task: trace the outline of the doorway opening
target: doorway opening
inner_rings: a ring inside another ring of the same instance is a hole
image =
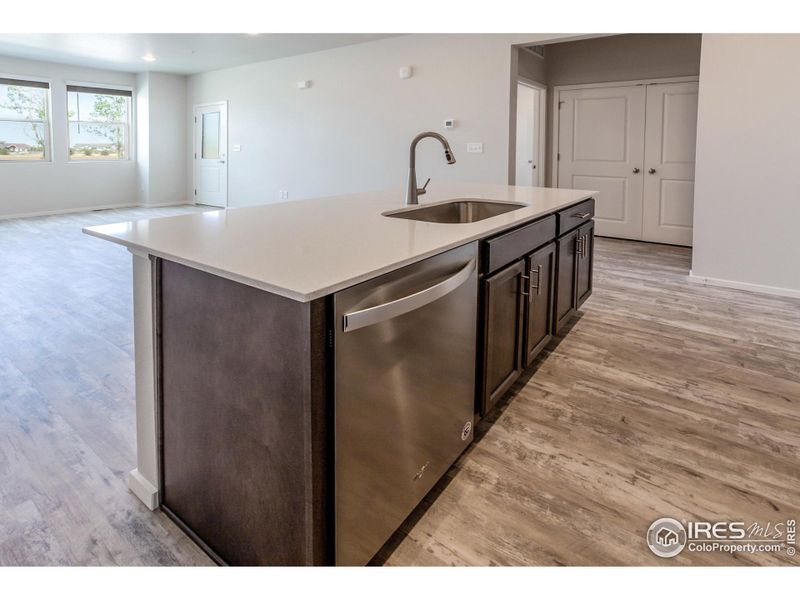
[[[205,205],[226,208],[228,204],[228,132],[227,101],[222,101],[194,106],[193,123],[193,162],[194,204]]]
[[[545,154],[537,156],[538,186],[596,190],[596,235],[686,246],[691,246],[693,234],[695,146],[701,34],[625,34],[549,43],[534,48],[518,47],[516,75],[531,77],[544,84],[549,98],[544,113]],[[519,98],[524,98],[525,91],[517,89],[517,144],[511,144],[510,181],[525,186],[525,164],[529,158],[521,156],[520,123],[529,117],[520,112]]]
[[[545,133],[546,127],[546,101],[547,91],[546,86],[528,79],[520,78],[517,83],[516,149],[515,185],[540,187],[544,184]]]

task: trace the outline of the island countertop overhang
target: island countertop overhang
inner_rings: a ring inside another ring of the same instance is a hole
[[[558,211],[596,195],[595,191],[484,184],[448,184],[432,188],[419,205],[432,204],[458,198],[473,198],[525,204],[523,208],[473,223],[459,224],[433,223],[387,217],[383,213],[404,207],[402,190],[389,190],[209,211],[194,214],[143,220],[83,228],[84,233],[126,246],[131,250],[173,261],[301,302],[308,302],[464,244],[481,239]]]

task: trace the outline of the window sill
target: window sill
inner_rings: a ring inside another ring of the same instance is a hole
[[[0,160],[0,164],[8,163],[19,164],[53,164],[53,160],[38,160],[16,159],[6,159],[4,160]]]
[[[112,163],[129,163],[134,162],[129,158],[127,159],[92,159],[84,160],[68,159],[65,164],[86,164],[101,163],[105,164]]]

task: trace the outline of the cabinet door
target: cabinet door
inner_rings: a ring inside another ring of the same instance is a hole
[[[591,294],[592,290],[593,250],[594,223],[592,222],[581,227],[578,231],[576,258],[577,262],[576,272],[576,297],[577,295],[576,307],[580,307]]]
[[[521,259],[484,281],[484,317],[485,335],[484,339],[483,408],[483,414],[487,413],[516,379],[523,368],[522,347],[522,332],[524,307],[523,292],[527,293],[525,274],[526,261]]]
[[[529,290],[526,319],[526,366],[530,364],[547,344],[551,338],[553,313],[553,279],[555,267],[556,244],[552,243],[535,252],[528,257],[527,266],[529,281]]]
[[[556,285],[555,295],[554,326],[553,333],[557,333],[568,320],[576,309],[576,245],[580,230],[577,229],[560,237],[556,242],[557,248],[555,281]]]

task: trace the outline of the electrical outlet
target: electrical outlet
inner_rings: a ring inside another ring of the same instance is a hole
[[[479,142],[473,142],[467,144],[467,153],[483,153],[483,144]]]
[[[278,195],[279,195],[279,199],[283,200],[287,200],[289,197],[289,192],[286,190],[279,190]]]

